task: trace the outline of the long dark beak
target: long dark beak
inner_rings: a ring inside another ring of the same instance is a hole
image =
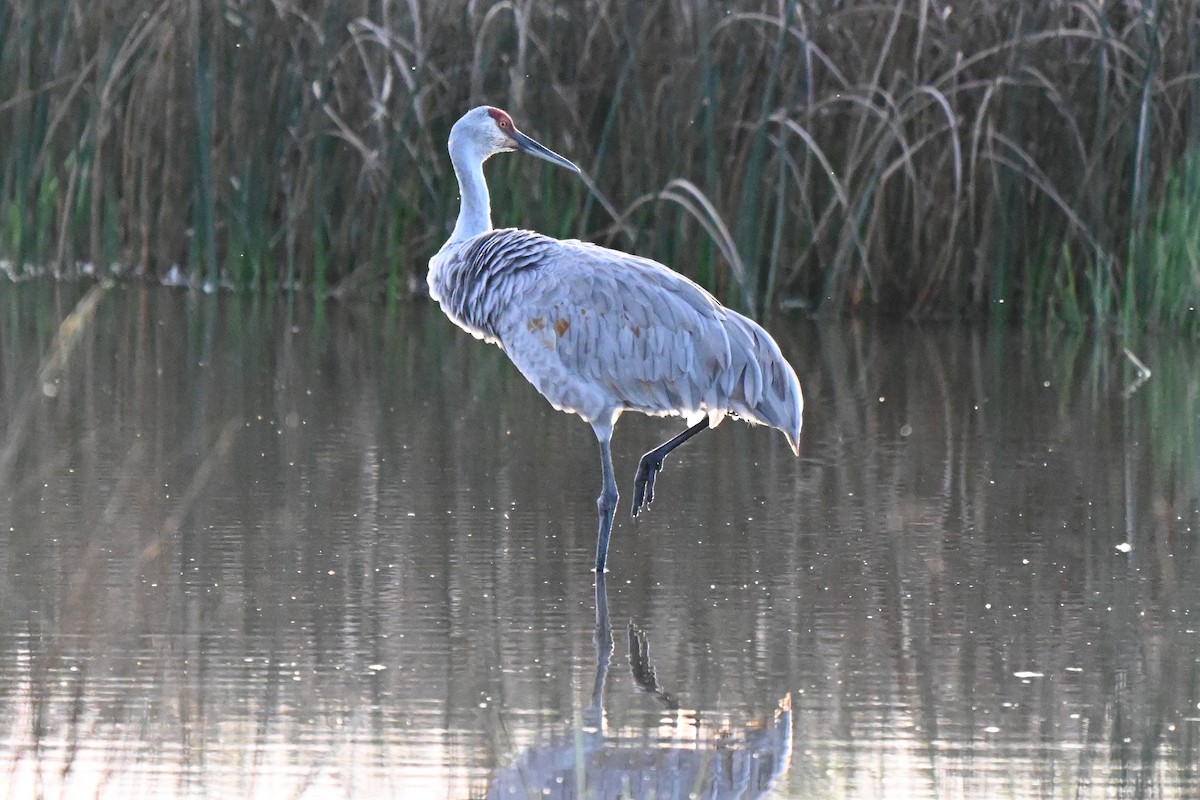
[[[539,143],[530,137],[514,129],[511,134],[520,151],[533,155],[577,173],[581,173],[580,169],[572,162]]]

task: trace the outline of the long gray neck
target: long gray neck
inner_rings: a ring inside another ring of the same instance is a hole
[[[460,242],[491,230],[490,203],[489,192],[482,168],[483,158],[462,141],[455,141],[450,148],[450,153],[459,186],[461,203],[458,218],[449,242]]]

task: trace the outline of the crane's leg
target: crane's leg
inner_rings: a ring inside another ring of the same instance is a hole
[[[632,507],[632,514],[635,518],[644,508],[654,501],[654,484],[657,474],[662,468],[665,457],[676,448],[710,425],[707,415],[698,423],[642,456],[635,478],[635,491]]]
[[[593,424],[600,448],[603,483],[602,489],[597,501],[599,525],[596,552],[595,571],[602,575],[605,570],[608,545],[618,501],[618,492],[611,458],[610,445],[612,427],[611,423],[607,425]]]

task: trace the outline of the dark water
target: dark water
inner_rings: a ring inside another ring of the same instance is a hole
[[[589,427],[548,407],[494,349],[468,338],[426,305],[385,308],[207,297],[128,285],[80,299],[87,286],[0,285],[0,797],[573,797],[1056,798],[1195,797],[1200,790],[1200,368],[1194,343],[1149,340],[1136,346],[1154,375],[1137,388],[1133,366],[1115,343],[942,326],[796,328],[780,340],[806,387],[803,458],[793,458],[781,434],[732,422],[687,444],[662,474],[655,506],[634,524],[625,513],[637,455],[680,428],[677,421],[624,417],[613,445],[623,496],[602,594],[591,576],[599,463]]]

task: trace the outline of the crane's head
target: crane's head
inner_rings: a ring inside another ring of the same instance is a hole
[[[449,148],[453,157],[456,152],[469,153],[481,162],[496,153],[518,151],[524,152],[579,173],[579,168],[570,161],[547,148],[518,130],[509,114],[498,108],[487,106],[480,106],[469,111],[455,123],[450,133]]]

